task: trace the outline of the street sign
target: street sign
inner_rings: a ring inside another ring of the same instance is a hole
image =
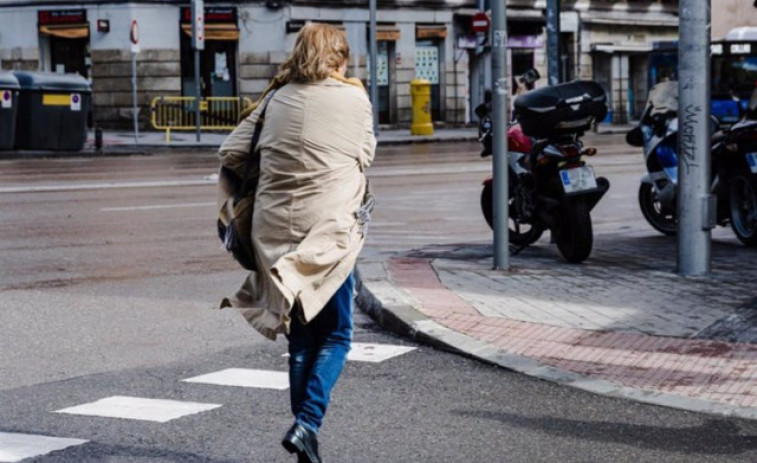
[[[471,26],[473,32],[478,33],[487,33],[489,30],[491,22],[487,14],[482,12],[478,12],[473,16]]]
[[[193,27],[192,44],[193,49],[198,50],[204,50],[204,4],[203,0],[192,0],[192,23]]]
[[[133,19],[131,22],[130,30],[130,34],[131,50],[134,54],[140,51],[139,38],[139,28],[137,20]]]
[[[12,106],[12,95],[10,91],[11,90],[4,90],[2,94],[2,98],[0,98],[0,107],[5,108],[11,108]]]
[[[70,97],[70,109],[73,111],[81,111],[81,95],[77,93],[73,93]]]

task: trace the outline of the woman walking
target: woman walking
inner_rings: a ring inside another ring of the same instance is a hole
[[[354,266],[364,241],[364,226],[367,220],[364,202],[368,185],[363,171],[373,160],[375,149],[371,105],[359,81],[344,78],[350,51],[344,32],[335,27],[323,24],[308,24],[299,32],[292,55],[280,68],[279,73],[259,106],[225,141],[218,153],[223,166],[243,176],[254,127],[262,113],[265,118],[257,147],[261,155],[256,192],[252,231],[258,271],[250,274],[237,294],[222,301],[221,307],[237,307],[252,326],[271,339],[285,333],[289,339],[291,406],[294,422],[281,443],[290,452],[298,454],[298,462],[321,462],[318,450],[317,435],[328,406],[331,391],[343,368],[352,339],[353,319]]]

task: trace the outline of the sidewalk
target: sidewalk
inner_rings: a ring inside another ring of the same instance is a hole
[[[743,247],[728,236],[729,230],[722,230],[713,246],[713,273],[709,278],[683,278],[675,275],[676,240],[648,233],[635,236],[608,234],[596,236],[593,254],[583,265],[566,264],[545,238],[511,259],[511,271],[492,271],[492,250],[489,244],[468,244],[428,247],[384,260],[362,260],[359,266],[363,284],[358,300],[360,307],[387,328],[421,342],[448,349],[525,374],[596,393],[689,410],[757,419],[757,343],[757,300],[753,276],[757,274],[755,251]]]
[[[195,131],[173,131],[168,138],[164,131],[141,131],[136,140],[133,131],[123,130],[118,131],[104,130],[103,135],[103,150],[99,152],[95,150],[94,132],[90,132],[84,149],[78,152],[58,151],[0,151],[0,159],[83,156],[142,154],[167,151],[177,149],[197,149],[216,150],[222,143],[230,132],[203,132],[198,143]],[[436,128],[432,136],[413,136],[408,129],[380,129],[376,140],[380,146],[420,143],[478,141],[478,130],[474,127],[466,128]],[[601,123],[597,130],[597,134],[602,135],[625,133],[630,130],[630,126],[615,126]]]

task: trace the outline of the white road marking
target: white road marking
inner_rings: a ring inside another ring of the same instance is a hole
[[[352,361],[379,363],[394,357],[396,357],[412,351],[417,348],[411,347],[384,344],[362,343],[353,343],[352,348],[348,355],[347,360]]]
[[[108,182],[102,183],[72,183],[49,185],[22,185],[10,187],[0,187],[0,194],[7,193],[38,193],[68,191],[79,191],[109,189],[130,188],[146,188],[169,187],[200,186],[217,184],[217,180],[205,178],[206,179],[188,180],[169,180],[147,181]]]
[[[208,384],[226,386],[273,389],[278,390],[285,390],[289,388],[288,372],[233,368],[223,370],[183,380],[184,382]]]
[[[62,413],[78,415],[140,420],[164,423],[177,418],[210,410],[221,407],[221,404],[201,403],[119,396],[114,396],[90,403],[58,410],[54,413]]]
[[[358,343],[352,342],[351,349],[347,357],[347,361],[353,361],[375,363],[379,363],[394,357],[399,356],[417,349],[413,347],[383,344],[363,343]],[[282,357],[288,358],[290,354],[285,352]]]
[[[204,207],[216,205],[214,202],[205,202],[201,203],[184,203],[174,204],[156,205],[134,206],[101,208],[101,212],[116,212],[129,211],[150,210],[191,207]]]
[[[29,434],[0,432],[0,462],[17,462],[29,458],[41,456],[51,452],[64,449],[68,447],[86,444],[88,440],[63,438]]]

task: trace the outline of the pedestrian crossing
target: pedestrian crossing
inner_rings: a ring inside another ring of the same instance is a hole
[[[51,411],[58,414],[152,422],[162,424],[191,415],[199,414],[223,407],[223,403],[205,403],[141,397],[115,395],[90,402]],[[69,437],[59,437],[13,432],[0,432],[0,463],[12,463],[87,444],[88,440]],[[229,368],[179,380],[182,383],[213,386],[265,389],[283,391],[289,388],[287,372],[267,370],[239,368]],[[408,353],[416,349],[415,347],[368,343],[353,343],[351,352],[348,357],[348,362],[358,362],[379,363]]]

